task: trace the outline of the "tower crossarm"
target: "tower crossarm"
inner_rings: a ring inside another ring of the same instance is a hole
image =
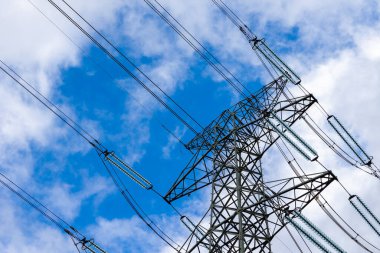
[[[295,210],[301,211],[319,195],[327,186],[337,179],[329,170],[325,172],[307,175],[304,180],[300,181],[300,179],[296,177],[289,178],[266,183],[262,185],[263,191],[267,193],[262,196],[260,200],[250,205],[244,207],[239,211],[250,217],[246,217],[246,223],[244,229],[245,234],[252,234],[252,240],[256,240],[256,245],[249,249],[253,250],[259,248],[270,241],[286,224],[285,220],[282,216]],[[218,241],[223,237],[219,236],[217,240],[213,242],[213,246],[209,252],[235,252],[232,247],[238,239],[238,235],[233,233],[236,229],[236,217],[239,213],[235,212],[229,216],[222,215],[219,217],[215,217],[214,222],[210,224],[209,230],[204,234],[202,238],[198,238],[189,248],[188,253],[195,252],[197,248],[205,242],[209,243],[210,237],[218,231],[230,231],[230,239],[224,242]],[[251,232],[261,224],[266,220],[270,223],[272,233],[269,238],[258,231],[254,233]],[[264,216],[257,215],[257,211],[264,208],[268,211]]]
[[[269,116],[263,113],[253,116],[240,117],[235,114],[230,110],[230,116],[225,118],[225,111],[223,116],[227,121],[219,121],[219,124],[215,127],[215,131],[220,130],[214,141],[206,132],[204,139],[209,139],[212,145],[206,149],[203,147],[196,148],[192,158],[168,192],[165,196],[166,201],[171,202],[184,196],[188,195],[197,190],[210,185],[215,174],[220,173],[223,167],[213,166],[211,162],[220,162],[214,158],[218,158],[223,165],[227,165],[225,161],[229,159],[231,155],[230,149],[231,138],[232,134],[236,133],[246,141],[238,144],[245,147],[246,152],[250,152],[249,156],[256,158],[249,162],[254,164],[256,160],[261,158],[265,152],[279,137],[273,137],[271,129],[267,127],[266,120]],[[290,126],[296,122],[311,105],[316,102],[315,98],[309,94],[304,96],[289,99],[277,100],[275,104],[271,104],[272,112],[276,114],[283,122]],[[251,107],[244,107],[247,112],[246,111],[245,115],[253,114]],[[239,106],[239,111],[243,107]],[[235,123],[235,128],[231,127]]]

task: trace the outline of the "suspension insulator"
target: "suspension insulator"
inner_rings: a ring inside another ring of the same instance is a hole
[[[325,246],[309,233],[299,224],[292,219],[288,217],[285,217],[285,218],[289,223],[293,225],[293,227],[297,230],[302,234],[310,241],[322,251],[322,252],[327,253],[331,253]]]
[[[364,165],[370,166],[372,163],[372,157],[368,156],[367,154],[361,147],[347,130],[335,116],[331,115],[327,117],[327,119],[329,123],[335,131],[347,145],[351,150],[358,158],[361,162],[363,166]]]
[[[358,213],[374,231],[378,236],[380,236],[380,232],[378,228],[380,228],[380,223],[378,218],[374,215],[372,211],[369,210],[369,209],[359,197],[355,195],[351,196],[350,196],[349,200],[351,204]],[[359,206],[359,205],[364,208],[364,212]],[[357,202],[357,203],[354,202],[356,198]],[[372,217],[372,221],[370,220]]]
[[[80,243],[82,243],[82,249],[86,251],[86,252],[88,251],[92,253],[108,253],[105,251],[92,240],[88,240]]]
[[[359,196],[356,196],[357,199],[366,210],[370,215],[377,223],[379,225],[380,225],[380,221],[379,218],[377,218],[374,214],[362,200]]]
[[[267,121],[272,128],[292,146],[303,156],[308,160],[313,161],[317,160],[318,156],[317,152],[298,135],[288,126],[279,118],[273,113],[272,112],[271,117],[267,117]]]
[[[145,189],[149,189],[148,190],[153,188],[153,185],[146,179],[140,174],[115,155],[115,153],[113,152],[104,151],[103,153],[104,159],[110,163],[110,164],[114,166],[126,175],[139,185]]]
[[[317,234],[326,242],[331,246],[338,252],[342,253],[346,253],[346,251],[345,251],[339,246],[330,238],[323,232],[318,228],[317,228],[315,224],[314,224],[307,218],[298,211],[296,211],[296,216],[312,230]]]
[[[255,50],[265,58],[269,64],[284,76],[291,82],[296,85],[300,84],[301,80],[299,76],[285,63],[267,46],[264,40],[255,39],[251,39],[250,43],[253,49]]]

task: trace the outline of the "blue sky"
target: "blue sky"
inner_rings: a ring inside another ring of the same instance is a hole
[[[148,94],[106,57],[44,0],[32,1],[74,41],[75,45],[63,35],[25,0],[1,0],[0,29],[5,36],[0,42],[0,57],[13,67],[44,94],[98,138],[106,146],[116,152],[151,181],[159,192],[164,195],[192,155],[159,126],[162,122],[185,141],[189,141],[194,135],[177,121]],[[342,119],[376,159],[379,150],[380,135],[377,130],[380,117],[377,109],[380,105],[380,19],[380,6],[376,1],[362,0],[348,2],[343,0],[325,1],[240,1],[227,1],[259,37],[264,37],[269,45],[299,73],[305,86],[314,93],[324,106]],[[87,143],[35,101],[5,76],[0,74],[0,136],[3,141],[0,145],[1,171],[7,175],[84,233],[94,238],[110,252],[158,252],[172,252],[140,222],[117,192],[96,154]],[[148,75],[204,126],[225,109],[240,99],[223,80],[142,1],[96,1],[82,0],[69,2],[109,38]],[[245,39],[209,0],[184,1],[162,0],[163,4],[252,91],[258,90],[267,78]],[[1,187],[0,246],[4,252],[75,252],[75,248],[67,237],[46,220],[6,190]],[[316,143],[324,158],[345,185],[368,201],[375,212],[380,213],[380,205],[376,199],[380,186],[379,182],[341,163]],[[154,194],[140,188],[126,178],[129,189],[150,215],[176,239],[182,242],[187,234],[174,212]],[[179,209],[196,219],[207,206],[208,190],[176,203]],[[348,207],[346,199],[338,187],[333,186],[328,195],[345,217],[354,221],[369,238],[375,238]],[[308,216],[324,229],[336,235],[335,240],[355,249],[314,207],[308,209]],[[274,151],[264,162],[269,174],[292,175]],[[298,131],[308,140],[314,142],[314,137],[300,127]],[[275,247],[285,250],[278,240]],[[287,240],[286,234],[279,234],[283,241]]]

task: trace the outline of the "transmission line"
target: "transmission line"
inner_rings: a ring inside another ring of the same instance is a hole
[[[162,198],[164,197],[154,189],[152,183],[127,164],[112,151],[108,151],[103,145],[82,128],[78,124],[65,114],[45,97],[30,85],[18,74],[1,61],[6,68],[0,67],[3,72],[9,76],[40,102],[74,130],[83,138],[93,146],[110,176],[127,202],[132,208],[141,220],[159,237],[172,248],[180,253],[185,244],[181,247],[156,224],[144,211],[138,204],[128,190],[118,173],[122,172],[132,180],[146,190],[151,190]],[[257,110],[262,118],[262,124],[271,136],[271,131],[275,131],[280,139],[284,139],[308,160],[315,161],[327,171],[324,175],[330,175],[331,178],[326,177],[326,183],[321,183],[321,189],[337,178],[320,162],[317,152],[289,127],[295,122],[288,122],[277,116],[277,112],[272,108],[266,109],[259,99],[252,95],[252,97],[258,103]],[[245,35],[265,67],[275,80],[276,84],[281,79],[275,79],[274,74],[281,77],[283,76],[288,80],[301,87],[299,77],[279,58],[266,45],[263,40],[259,40],[230,8],[221,0],[212,0],[226,15]],[[290,160],[285,157],[293,170],[304,185],[296,185],[276,193],[272,188],[263,188],[259,193],[264,199],[259,201],[260,206],[271,194],[277,198],[283,205],[277,204],[274,200],[269,198],[268,202],[272,201],[269,206],[280,210],[284,209],[283,214],[292,214],[293,218],[298,218],[302,221],[314,232],[339,252],[344,252],[341,248],[328,238],[313,224],[305,217],[301,213],[302,208],[306,206],[295,208],[295,211],[289,212],[289,204],[281,198],[281,194],[297,189],[301,186],[300,190],[307,191],[311,197],[307,204],[313,199],[322,191],[317,188],[313,189],[305,183],[314,182],[315,178],[309,179],[306,175],[306,178],[300,175],[293,163],[294,161],[304,174],[304,172],[284,142],[285,146],[291,154],[294,159]],[[239,231],[239,249],[244,251],[244,247],[243,234],[240,238],[241,233],[245,233],[241,223],[241,214],[248,211],[258,203],[250,204],[246,204],[244,208],[240,208],[241,202],[238,207],[230,206],[227,202],[233,199],[231,195],[224,199],[222,191],[233,187],[227,181],[223,181],[224,178],[219,178],[221,185],[217,195],[220,199],[218,204],[222,205],[223,210],[228,213],[230,210],[234,210],[231,215],[226,216],[227,219],[219,221],[215,219],[210,225],[210,230],[204,229],[199,222],[196,227],[193,222],[187,223],[186,217],[181,215],[181,220],[192,232],[190,239],[194,236],[199,240],[191,249],[195,249],[200,244],[206,244],[207,238],[212,235],[214,229],[220,229],[229,222],[234,220],[236,216],[240,218]],[[105,46],[101,43],[52,0],[48,0],[49,2],[99,48],[145,89],[190,130],[197,133],[190,123],[154,92],[136,75],[127,67]],[[188,39],[185,33],[198,43],[194,44],[191,40],[187,43],[206,60],[216,71],[220,70],[223,77],[229,82],[230,78],[226,76],[224,71],[226,71],[239,83],[237,79],[219,62],[215,63],[215,59],[208,50],[171,15],[158,1],[154,0],[160,7],[171,19],[167,19],[165,15],[157,9],[157,5],[153,5],[151,0],[143,0],[149,5],[157,10],[157,14],[162,18],[184,39]],[[328,115],[328,120],[330,124],[361,162],[362,165],[371,166],[373,157],[369,157],[353,138],[335,117]],[[247,151],[247,157],[251,158],[249,151],[237,146],[236,138],[238,130],[248,126],[244,123],[247,119],[238,119],[242,126],[235,128],[237,117],[233,114],[234,122],[233,129],[222,137],[225,142],[233,133],[236,137],[229,143],[233,150],[230,154],[233,156],[225,156],[223,162],[226,162],[219,170],[232,167],[226,161],[235,155],[236,170],[230,173],[237,173],[236,180],[241,184],[242,175],[241,171],[249,167],[244,168],[237,164],[237,152]],[[335,223],[352,239],[360,246],[367,251],[372,252],[356,239],[359,237],[372,246],[375,247],[367,241],[352,229],[335,211],[321,195],[324,203],[318,199],[318,203],[328,216]],[[348,194],[350,202],[361,216],[372,228],[376,233],[380,235],[379,229],[380,223],[379,219],[374,215],[360,198],[355,195],[351,195],[342,183],[338,181],[341,186]],[[135,65],[101,33],[97,30],[73,8],[64,0],[61,1],[84,22],[114,50],[135,69],[151,83],[157,85]],[[317,240],[295,221],[286,216],[285,220],[294,225],[297,230],[319,247],[325,252],[329,252],[324,245]],[[219,241],[224,244],[220,247],[228,247],[231,241],[236,239],[235,235],[231,232],[231,239],[227,239],[230,231],[223,231],[223,236],[227,238],[223,243],[222,236],[218,237],[214,245],[209,245],[210,251],[219,250]],[[177,108],[199,126],[203,129],[196,121],[162,90],[156,86],[165,97],[175,104]],[[340,155],[349,161],[353,158],[346,154],[345,151],[338,146],[336,150],[338,155]],[[216,145],[221,144],[216,141],[209,150],[207,145],[211,146],[202,133],[201,137],[208,143],[205,144],[206,150],[217,151]],[[353,236],[333,215],[334,212],[357,236]],[[240,95],[247,96],[244,92],[244,85],[241,84],[242,88],[234,83],[232,87],[239,92]],[[331,139],[323,132],[316,135],[318,135],[327,144],[331,144]],[[257,144],[263,136],[254,136],[249,128],[249,138],[253,138]],[[243,182],[245,187],[250,190],[249,195],[255,190],[249,187],[250,180],[246,177],[247,182]],[[238,200],[242,201],[240,184],[236,189]],[[297,109],[297,102],[294,102],[294,112],[302,115],[303,111]],[[198,163],[187,172],[186,176],[192,173],[196,174],[194,169]],[[268,138],[266,143],[270,146],[276,140]],[[218,151],[220,152],[231,147],[220,146]],[[261,168],[253,172],[262,176]],[[185,182],[178,181],[178,185],[183,183],[181,191],[185,188]],[[253,158],[260,160],[265,148],[263,152]],[[279,186],[284,182],[277,180],[275,186]],[[279,91],[284,94],[288,101],[290,100],[284,92],[283,88]],[[270,239],[265,239],[264,248],[267,242],[270,246]],[[212,173],[219,174],[212,171],[210,174],[207,170],[208,177],[212,176]],[[194,175],[195,186],[191,186],[196,188],[197,179]],[[264,184],[260,182],[261,178],[255,178],[259,184]],[[311,127],[317,130],[320,128],[310,124]],[[214,191],[215,176],[212,180]],[[325,205],[332,209],[333,213],[326,208]],[[217,219],[224,215],[221,211]],[[246,230],[253,231],[251,227],[247,227]],[[202,49],[207,53],[202,56]],[[208,157],[206,152],[202,159]],[[264,218],[266,214],[266,209],[263,213]],[[252,141],[249,145],[256,145]],[[180,216],[180,213],[173,207],[173,208]],[[247,97],[247,101],[251,102],[250,98]],[[296,198],[290,201],[297,202]],[[252,112],[247,109],[248,114]],[[272,193],[267,195],[266,191]],[[321,107],[323,111],[327,114],[325,110]],[[319,177],[315,179],[321,179],[323,177]],[[297,119],[294,115],[294,121]],[[257,168],[251,168],[252,171]],[[288,110],[287,106],[284,111]],[[213,208],[214,201],[211,207]],[[189,179],[185,177],[184,180]]]
[[[103,164],[114,183],[117,187],[123,197],[131,207],[137,215],[156,235],[173,249],[178,252],[182,252],[178,250],[182,247],[178,244],[168,235],[151,219],[149,217],[133,197],[128,190],[122,179],[119,176],[117,172],[113,167],[110,169],[106,162],[102,157],[101,153],[98,153],[99,157],[100,157]]]
[[[41,93],[36,89],[28,82],[24,79],[13,69],[2,60],[0,59],[1,64],[3,64],[6,68],[6,69],[2,66],[0,66],[1,70],[12,79],[32,96],[36,99],[42,104],[56,116],[60,119],[67,125],[89,143],[96,139],[85,130],[77,123],[55,105]]]
[[[76,27],[87,37],[100,49],[108,56],[125,72],[129,75],[140,85],[148,92],[160,103],[191,131],[196,134],[197,132],[191,125],[172,108],[161,98],[147,86],[148,85],[139,78],[127,67],[112,53],[96,39],[85,29],[60,7],[52,0],[48,0],[50,4],[60,12],[64,16]],[[162,93],[167,98],[172,102],[187,116],[200,127],[203,129],[203,127],[188,113],[176,102],[151,79],[139,68],[123,53],[90,23],[79,14],[74,8],[64,1],[62,0],[70,9],[93,30],[113,49],[135,69],[141,74]]]
[[[138,185],[147,190],[151,190],[158,196],[163,199],[162,195],[154,189],[152,183],[123,161],[111,151],[111,152],[77,123],[55,105],[47,98],[24,79],[14,70],[8,66],[5,62],[0,59],[1,63],[9,69],[7,70],[1,65],[0,69],[30,94],[40,102],[55,115],[71,128],[90,144],[94,147],[106,170],[111,177],[114,183],[119,190],[126,201],[141,220],[160,238],[171,247],[181,253],[181,246],[179,245],[168,235],[151,219],[149,217],[129,192],[125,184],[117,172],[121,172],[126,175]],[[185,217],[173,205],[169,204],[172,209],[181,217]]]
[[[125,174],[142,187],[146,189],[151,190],[161,197],[163,196],[153,189],[153,185],[147,180],[116,156],[114,152],[110,152],[97,140],[82,128],[78,124],[65,114],[57,107],[28,83],[29,88],[32,88],[32,91],[29,89],[13,76],[9,72],[2,68],[2,70],[37,99],[57,116],[65,123],[67,124],[76,132],[94,147],[98,154],[102,159],[103,163],[107,162],[112,165],[113,170],[117,169]],[[125,190],[122,194],[136,213],[148,226],[154,232],[169,245],[173,247],[169,241],[174,242],[170,238],[162,232],[157,225],[152,226],[152,221],[147,222],[147,215],[145,218],[141,213],[141,208],[136,208],[137,202],[129,199],[126,197]],[[68,15],[52,1],[48,1],[54,6],[58,7],[58,10],[67,18],[71,21],[74,21],[74,25],[75,25],[109,56],[120,65],[122,63],[110,54],[111,53],[91,36]],[[100,35],[109,43],[111,43],[102,35],[70,6],[71,9],[78,15]],[[19,76],[12,68],[11,72],[21,79],[23,82],[27,82]],[[178,214],[178,211],[171,205],[171,206]],[[124,54],[124,58],[128,59]],[[33,94],[34,90],[37,94]],[[39,12],[43,13],[37,8]],[[54,23],[52,20],[48,19],[50,21]],[[109,172],[108,166],[106,168]],[[112,45],[115,50],[116,48]],[[120,53],[122,52],[116,50]],[[37,7],[33,4],[34,7]],[[63,32],[60,28],[61,32]]]
[[[164,21],[197,53],[218,73],[241,95],[246,98],[252,95],[245,85],[240,82],[234,74],[229,70],[196,38],[195,38],[193,34],[178,21],[159,1],[155,0],[156,5],[150,0],[144,0],[147,5]]]
[[[14,194],[19,198],[25,202],[31,207],[40,213],[51,222],[61,230],[61,231],[70,236],[75,246],[79,250],[78,245],[80,245],[83,250],[87,252],[87,250],[93,253],[107,253],[100,246],[95,243],[93,239],[88,239],[81,233],[75,228],[69,224],[64,220],[27,192],[18,185],[4,174],[0,171],[0,183]]]
[[[10,77],[30,94],[40,102],[55,115],[93,146],[98,154],[117,187],[120,189],[120,182],[114,180],[114,177],[106,163],[110,164],[113,170],[117,169],[126,175],[136,183],[147,190],[153,190],[157,194],[159,193],[153,189],[153,185],[136,171],[127,164],[125,163],[112,152],[110,152],[98,141],[87,132],[77,123],[64,113],[49,100],[28,83],[28,86],[23,84],[21,81],[26,82],[19,74],[12,69],[12,73],[1,66],[0,67],[1,70]],[[157,233],[158,226],[154,224],[149,218],[144,217],[141,213],[141,207],[136,207],[138,204],[134,199],[130,200],[132,196],[126,197],[125,192],[127,191],[123,182],[124,189],[121,193],[137,214],[151,229],[163,239],[163,236]],[[1,59],[1,63],[10,69]],[[164,241],[170,245],[166,238]],[[16,77],[20,78],[19,81]],[[148,218],[149,222],[146,221]]]
[[[61,27],[50,18],[36,5],[30,0],[25,0],[40,14],[59,31],[70,43],[80,50],[83,54],[85,53],[84,49],[75,42]],[[186,148],[186,146],[184,142],[174,133],[168,128],[165,124],[155,117],[151,118],[158,123],[167,133],[175,138],[182,146]],[[116,77],[112,75],[112,74],[103,67],[101,63],[97,62],[91,55],[88,55],[88,57],[93,64],[100,70],[102,71],[112,80]],[[151,113],[151,111],[136,98],[133,93],[127,90],[126,91],[130,97],[136,101],[139,105],[142,108],[149,113]],[[10,70],[13,72],[12,68]],[[34,89],[32,86],[30,88]],[[37,89],[36,92],[38,92]],[[24,81],[27,83],[25,80]]]

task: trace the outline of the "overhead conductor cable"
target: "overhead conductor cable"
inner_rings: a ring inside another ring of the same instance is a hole
[[[148,0],[144,0],[146,4],[180,36],[186,43],[192,47],[194,51],[200,55],[209,65],[227,81],[238,93],[244,97],[248,97],[252,95],[245,85],[240,82],[232,72],[227,69],[200,41],[191,34],[189,30],[184,27],[159,1],[155,0],[154,1]]]
[[[128,165],[115,155],[115,153],[109,151],[97,140],[77,123],[39,92],[31,85],[24,80],[20,75],[6,64],[0,58],[0,61],[7,69],[0,65],[1,70],[41,103],[55,115],[76,132],[84,139],[93,146],[96,151],[104,155],[105,158],[125,174],[144,188],[149,189],[151,188],[151,183],[147,180],[139,173]]]
[[[268,47],[263,39],[258,39],[256,35],[254,35],[247,25],[245,25],[243,21],[225,4],[223,0],[211,0],[230,20],[240,31],[244,34],[252,48],[256,52],[257,50],[259,58],[263,59],[259,55],[261,55],[270,65],[284,76],[290,81],[294,84],[297,85],[301,83],[301,80],[299,76],[284,62]],[[272,76],[271,71],[267,68],[267,69]]]
[[[85,53],[85,50],[74,41],[61,27],[44,13],[38,6],[34,4],[32,0],[24,0],[26,1],[39,13],[50,23],[73,45],[77,48],[83,53]],[[112,79],[112,80],[117,78],[104,68],[100,62],[96,61],[93,57],[89,56],[88,55],[89,60],[100,70],[104,72],[108,77]],[[161,127],[169,134],[175,138],[182,146],[186,148],[186,145],[178,136],[168,129],[168,127],[163,124],[159,119],[155,118],[153,118],[153,120],[158,122]],[[151,112],[147,107],[140,103],[133,93],[127,90],[126,91],[130,97],[136,101],[139,105],[141,107],[145,110]]]
[[[61,110],[30,84],[25,81],[17,72],[12,69],[1,60],[0,61],[1,63],[8,68],[8,70],[1,66],[0,69],[41,103],[52,112],[66,124],[92,145],[101,159],[105,168],[112,178],[115,185],[119,188],[121,193],[128,203],[136,213],[148,226],[155,233],[170,246],[175,250],[181,247],[178,245],[174,245],[175,241],[167,235],[150,219],[129,193],[125,185],[114,169],[116,169],[126,175],[136,183],[145,189],[150,190],[162,197],[153,187],[152,183],[118,157],[114,153],[109,151],[97,140],[77,123]],[[108,168],[107,163],[111,165],[112,171]],[[96,251],[90,251],[96,253]]]
[[[106,166],[106,161],[111,165],[112,169],[116,169],[126,175],[142,187],[148,190],[152,190],[157,194],[159,193],[153,189],[153,185],[139,173],[115,155],[114,152],[110,152],[97,140],[90,134],[86,131],[77,123],[68,116],[49,100],[39,92],[33,86],[28,83],[15,71],[7,65],[1,59],[0,61],[5,67],[0,65],[0,69],[11,78],[24,89],[41,103],[52,112],[66,124],[76,132],[83,138],[92,145],[98,154],[102,159],[104,165],[107,170],[110,173],[108,166]],[[135,211],[139,209],[136,208],[137,202],[130,201],[126,200],[132,207]],[[158,231],[157,226],[153,230],[153,221],[148,221],[150,222],[146,222],[153,231]],[[160,237],[163,239],[163,237],[168,237],[166,234],[162,233]],[[125,190],[121,194],[125,197]],[[167,240],[163,240],[170,245]],[[146,221],[146,217],[142,220]],[[175,245],[173,248],[177,248]]]
[[[88,38],[100,49],[108,56],[124,71],[130,76],[140,85],[147,91],[160,103],[168,110],[191,131],[196,134],[198,132],[191,125],[172,108],[161,98],[147,86],[147,84],[140,79],[137,75],[133,74],[131,70],[125,65],[111,52],[95,38],[66,12],[52,0],[47,1],[55,8],[64,16],[75,26]],[[188,113],[163,90],[150,78],[139,68],[123,53],[90,23],[82,16],[71,6],[65,1],[60,0],[67,6],[97,34],[114,50],[134,68],[162,93],[167,98],[173,103],[188,117],[194,122],[201,128],[204,128]]]
[[[79,252],[78,246],[80,245],[81,249],[87,252],[88,251],[92,253],[107,253],[99,245],[95,243],[93,239],[88,239],[76,229],[65,221],[63,219],[53,212],[27,192],[10,179],[4,174],[0,172],[0,183],[25,202],[37,211],[39,212],[65,233],[71,237],[75,246]]]

